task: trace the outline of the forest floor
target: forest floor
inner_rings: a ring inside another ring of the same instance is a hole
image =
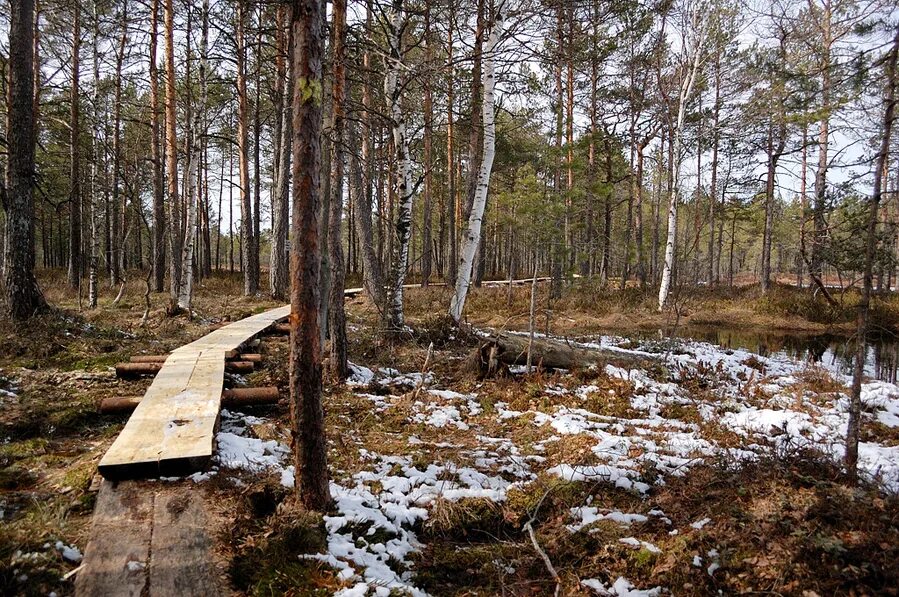
[[[839,373],[777,356],[767,357],[690,341],[631,340],[608,335],[614,317],[628,317],[635,329],[659,328],[649,293],[592,293],[581,285],[540,313],[540,332],[577,337],[586,350],[599,345],[628,357],[628,362],[574,371],[519,373],[480,381],[464,365],[477,336],[448,329],[441,316],[449,300],[447,288],[408,292],[409,339],[393,346],[380,342],[375,313],[364,297],[347,302],[353,376],[348,386],[326,387],[325,401],[334,510],[321,517],[300,514],[293,500],[286,404],[223,414],[216,461],[210,472],[176,481],[209,493],[217,510],[217,562],[236,592],[248,594],[483,594],[553,594],[613,595],[766,592],[794,595],[897,594],[899,567],[899,387],[879,381],[866,384],[861,486],[851,486],[837,468],[846,421],[846,378]],[[166,318],[164,295],[154,295],[149,325],[140,327],[143,283],[135,281],[115,308],[111,288],[95,312],[79,311],[56,273],[42,280],[50,302],[64,308],[21,328],[0,320],[0,439],[0,594],[71,594],[73,583],[62,578],[76,567],[89,532],[96,464],[123,424],[126,416],[99,416],[96,403],[108,396],[141,394],[147,383],[117,381],[110,365],[135,354],[161,354],[209,332],[215,325],[275,306],[272,301],[243,298],[238,278],[216,277],[198,285],[195,320]],[[751,290],[698,292],[679,301],[683,319],[722,317],[759,326],[753,314],[796,324],[809,300],[792,289],[778,288],[771,299]],[[516,289],[509,307],[505,288],[476,290],[466,308],[476,328],[526,329],[528,288]],[[253,385],[278,385],[286,395],[287,341],[271,336],[260,345],[265,365],[246,380]],[[847,325],[837,313],[828,324],[812,309],[809,330]],[[891,328],[892,303],[880,303],[879,325]]]

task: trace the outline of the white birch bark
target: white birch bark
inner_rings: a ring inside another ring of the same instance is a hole
[[[201,56],[199,69],[200,89],[200,102],[193,116],[195,133],[192,139],[192,145],[188,167],[187,210],[187,218],[182,246],[181,264],[182,278],[177,301],[178,308],[190,314],[192,297],[194,271],[193,267],[198,207],[200,200],[201,185],[198,184],[199,159],[201,154],[201,139],[205,134],[203,117],[205,113],[207,98],[207,86],[206,82],[208,43],[208,19],[209,7],[208,0],[203,0],[203,7],[201,46],[200,50]]]
[[[389,54],[386,59],[386,70],[384,86],[385,94],[389,102],[393,138],[396,154],[396,185],[398,200],[396,219],[393,232],[395,236],[387,311],[387,329],[394,332],[402,330],[405,325],[403,288],[408,264],[409,244],[411,229],[412,205],[414,193],[406,127],[406,118],[402,106],[403,86],[399,84],[399,72],[402,67],[402,46],[401,25],[403,21],[403,0],[393,0],[392,10],[387,23]]]
[[[673,166],[674,172],[668,216],[668,226],[664,262],[658,298],[658,310],[662,311],[667,301],[670,290],[672,273],[675,257],[679,196],[680,158],[682,143],[682,130],[687,103],[691,95],[700,68],[707,31],[704,26],[703,2],[692,7],[689,17],[689,26],[692,39],[688,40],[685,34],[683,42],[683,51],[687,58],[679,92],[677,117],[674,133],[674,144],[672,158],[675,162]]]
[[[483,100],[482,105],[484,129],[483,156],[478,175],[474,199],[460,253],[460,260],[455,285],[455,291],[451,299],[449,314],[456,323],[460,321],[470,285],[475,255],[480,244],[482,225],[495,153],[495,68],[494,61],[496,48],[503,30],[505,15],[505,0],[499,0],[496,6],[494,22],[483,56]]]
[[[100,85],[98,40],[99,36],[99,18],[96,0],[93,4],[93,31],[92,50],[94,85],[93,100],[94,130],[92,144],[91,175],[91,217],[88,306],[91,310],[97,307],[98,299],[98,283],[100,231],[101,227],[101,194],[99,190],[99,173],[100,147],[99,131],[101,130],[100,113]]]

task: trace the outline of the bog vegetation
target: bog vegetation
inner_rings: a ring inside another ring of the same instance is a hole
[[[7,0],[0,2],[2,145],[0,377],[0,593],[70,593],[86,546],[99,480],[97,464],[128,418],[101,410],[102,399],[141,394],[149,382],[117,380],[111,367],[134,356],[163,355],[226,324],[290,301],[289,338],[266,337],[256,372],[225,383],[277,387],[279,404],[223,409],[212,469],[171,482],[206,495],[222,590],[250,594],[554,594],[647,595],[758,591],[797,595],[895,593],[899,467],[899,387],[881,365],[898,359],[883,343],[899,331],[899,152],[895,133],[899,26],[892,3],[875,0],[685,0],[259,1]],[[848,356],[842,366],[745,345],[719,346],[685,338],[698,330],[830,335]]]

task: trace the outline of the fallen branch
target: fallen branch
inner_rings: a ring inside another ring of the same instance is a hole
[[[123,297],[126,284],[126,282],[123,278],[117,295],[112,302],[112,306],[116,306],[120,302]]]
[[[549,557],[539,544],[532,526],[543,502],[552,490],[552,487],[546,490],[536,506],[530,518],[525,524],[523,529],[527,531],[533,546],[535,550],[543,561],[546,568],[556,583],[554,595],[556,597],[560,594],[561,588],[561,580]]]

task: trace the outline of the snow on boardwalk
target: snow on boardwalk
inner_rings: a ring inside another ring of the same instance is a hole
[[[108,479],[115,479],[178,474],[199,469],[206,465],[212,456],[215,426],[218,418],[224,378],[226,352],[237,349],[246,341],[289,315],[290,306],[283,306],[234,322],[172,352],[117,438],[99,464],[99,472]]]

